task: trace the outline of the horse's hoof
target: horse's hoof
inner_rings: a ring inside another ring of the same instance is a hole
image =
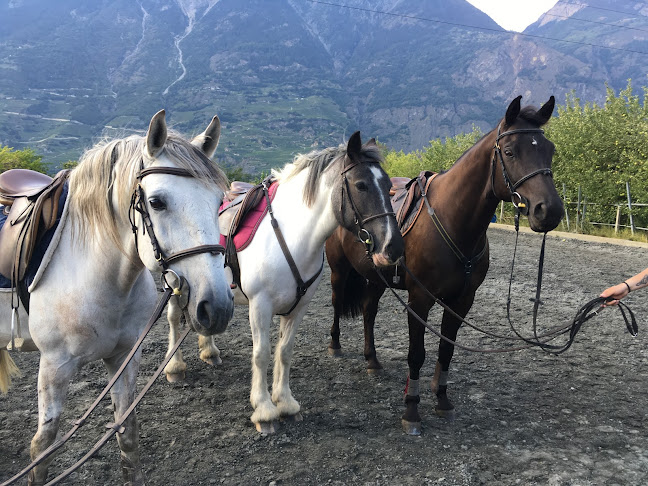
[[[367,368],[367,373],[370,375],[381,375],[383,372],[384,371],[382,367],[378,368]]]
[[[421,422],[410,422],[402,419],[402,424],[404,432],[409,435],[414,436],[420,436],[422,429]]]
[[[291,423],[297,422],[301,422],[303,421],[303,417],[301,413],[299,411],[297,414],[291,415],[282,416],[281,419],[286,422]]]
[[[255,425],[258,432],[264,434],[273,434],[278,430],[278,426],[276,422],[274,421],[270,421],[272,422],[256,422]]]
[[[442,409],[438,407],[435,407],[435,411],[436,415],[447,420],[448,421],[454,421],[456,417],[455,409],[454,408],[448,409]]]
[[[185,380],[185,372],[183,371],[184,372],[172,373],[167,373],[166,376],[168,382],[173,383],[181,382]]]
[[[213,366],[217,366],[222,364],[222,360],[219,356],[215,357],[203,359],[203,361],[209,365]]]
[[[333,357],[342,357],[342,352],[341,348],[333,348],[329,347],[328,350],[328,354]]]

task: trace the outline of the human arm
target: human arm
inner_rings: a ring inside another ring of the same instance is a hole
[[[647,268],[637,274],[618,284],[605,289],[600,295],[601,297],[608,298],[614,299],[606,304],[608,305],[616,305],[620,299],[624,298],[631,291],[637,290],[642,288],[648,286],[648,268]]]

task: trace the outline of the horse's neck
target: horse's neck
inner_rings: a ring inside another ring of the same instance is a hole
[[[499,202],[492,192],[491,185],[491,167],[495,137],[494,131],[484,137],[459,159],[446,173],[440,174],[435,188],[433,184],[431,197],[435,200],[443,200],[449,203],[435,209],[443,220],[443,224],[453,228],[457,232],[478,235],[485,233]]]
[[[114,293],[125,295],[129,293],[134,283],[145,268],[134,250],[133,236],[129,229],[120,232],[123,251],[112,241],[108,235],[95,235],[94,238],[86,237],[77,230],[72,229],[73,224],[67,224],[56,252],[65,269],[56,270],[74,274],[75,282],[86,282],[93,281],[98,286],[110,287]]]
[[[284,220],[286,224],[280,225],[282,231],[287,242],[306,250],[307,255],[320,252],[326,240],[333,232],[338,225],[331,203],[331,196],[332,188],[327,186],[324,182],[324,177],[321,178],[317,196],[309,208],[303,200],[303,191],[306,175],[304,171],[292,179],[282,182],[272,204],[275,215],[279,221]]]

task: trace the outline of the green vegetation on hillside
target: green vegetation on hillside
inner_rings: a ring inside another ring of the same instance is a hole
[[[34,170],[43,173],[47,173],[47,166],[42,161],[42,156],[36,154],[33,149],[15,150],[7,146],[0,146],[0,173],[8,170],[17,168]]]

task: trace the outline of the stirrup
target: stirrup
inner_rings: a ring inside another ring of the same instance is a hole
[[[21,351],[25,341],[24,338],[20,337],[20,321],[18,309],[14,307],[12,308],[11,329],[11,341],[6,347],[7,350],[16,350]]]

